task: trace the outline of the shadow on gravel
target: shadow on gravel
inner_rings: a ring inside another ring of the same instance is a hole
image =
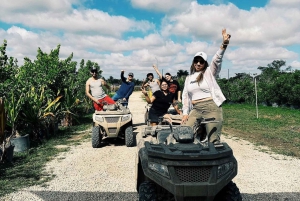
[[[48,191],[29,191],[33,194],[34,194],[43,200],[48,201],[94,201],[96,200],[103,201],[107,200],[112,201],[116,200],[121,201],[134,201],[138,200],[138,194],[135,192],[68,192]]]
[[[136,123],[138,124],[133,124],[133,127],[142,126],[146,126],[146,124],[144,123]],[[135,127],[134,129],[136,129]]]
[[[124,139],[118,138],[103,138],[99,148],[105,147],[108,146],[126,146],[125,143]]]
[[[295,193],[291,192],[283,192],[281,193],[267,193],[249,194],[242,194],[243,201],[299,201],[300,199],[300,193],[296,192]]]
[[[103,138],[101,142],[99,147],[97,148],[102,148],[108,146],[126,146],[125,143],[125,139],[117,138]],[[137,132],[133,132],[133,133],[136,139],[136,135],[139,133]],[[134,146],[136,146],[136,140],[134,143]]]
[[[69,192],[47,191],[29,191],[33,194],[46,201],[92,201],[99,200],[103,201],[107,200],[111,201],[115,200],[122,201],[138,201],[138,194],[135,192]],[[270,193],[248,194],[242,194],[243,200],[244,201],[300,201],[300,193],[288,193],[282,192],[284,193]]]

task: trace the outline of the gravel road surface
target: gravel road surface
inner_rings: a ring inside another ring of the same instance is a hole
[[[103,147],[95,149],[91,147],[91,140],[87,140],[80,145],[72,147],[69,152],[62,153],[52,161],[48,163],[45,171],[51,172],[56,175],[54,179],[47,183],[46,187],[38,186],[33,186],[8,195],[0,199],[6,201],[78,201],[111,200],[124,200],[129,201],[138,200],[138,196],[135,187],[135,159],[137,151],[136,147],[127,148],[121,140],[105,140],[106,144]],[[243,200],[256,201],[300,201],[300,160],[295,158],[266,153],[259,151],[257,147],[246,141],[228,136],[229,137],[222,136],[222,140],[228,143],[232,148],[239,165],[238,174],[234,179],[242,194]],[[144,115],[146,103],[141,100],[141,92],[134,92],[130,98],[129,107],[133,115],[134,132],[140,140],[139,133],[144,125]]]

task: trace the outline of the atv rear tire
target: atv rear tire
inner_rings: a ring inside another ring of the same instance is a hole
[[[134,141],[135,143],[134,139],[133,128],[132,126],[128,126],[127,128],[126,126],[125,133],[125,143],[127,147],[130,147],[134,146]]]
[[[157,199],[156,191],[156,187],[154,183],[150,181],[144,181],[144,182],[140,184],[139,189],[139,201],[156,201]]]
[[[230,181],[217,195],[214,200],[215,201],[242,201],[242,198],[240,192],[238,188],[234,182]]]
[[[100,134],[100,130],[99,126],[94,126],[92,129],[92,146],[93,148],[97,148],[99,147],[102,140],[102,134]]]

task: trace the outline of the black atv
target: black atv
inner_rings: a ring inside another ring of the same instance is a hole
[[[172,125],[159,125],[152,127],[146,127],[142,137],[152,136],[151,142],[142,139],[138,145],[138,153],[136,169],[136,177],[137,181],[136,185],[140,201],[170,200],[181,201],[190,201],[194,200],[209,201],[241,201],[242,199],[240,192],[236,185],[232,180],[237,174],[237,162],[230,147],[225,143],[214,144],[206,140],[202,140],[194,130],[190,126]],[[212,123],[214,119],[197,119],[198,125],[203,125],[208,122]]]

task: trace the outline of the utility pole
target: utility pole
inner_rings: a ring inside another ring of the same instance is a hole
[[[256,73],[252,75],[255,77],[253,77],[254,81],[255,91],[256,105],[256,114],[258,120],[258,104],[257,93],[257,89],[256,80],[257,74]]]
[[[228,81],[229,79],[229,68],[228,70]]]

